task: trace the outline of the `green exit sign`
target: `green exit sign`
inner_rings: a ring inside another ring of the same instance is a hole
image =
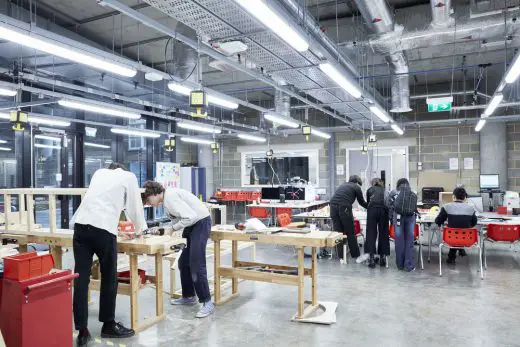
[[[447,103],[433,104],[428,104],[428,112],[439,112],[450,111],[452,108],[452,103],[450,102],[445,102]]]
[[[448,96],[446,97],[427,98],[426,100],[428,107],[428,112],[443,112],[452,110],[453,96]]]

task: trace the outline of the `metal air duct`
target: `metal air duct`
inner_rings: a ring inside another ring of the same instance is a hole
[[[282,92],[283,91],[276,90],[275,99],[275,109],[276,113],[285,117],[290,117],[290,96]]]
[[[371,32],[380,36],[399,36],[402,31],[402,26],[396,25],[392,15],[386,3],[386,0],[355,0],[357,6],[367,26]],[[402,50],[396,49],[395,51],[389,52],[386,58],[391,67],[392,75],[391,87],[392,99],[392,107],[390,111],[398,113],[411,111],[409,95],[410,95],[408,76],[408,64]]]
[[[452,21],[450,17],[451,13],[451,0],[430,0],[431,7],[432,13],[432,23],[431,23],[433,27],[446,27],[451,25]]]

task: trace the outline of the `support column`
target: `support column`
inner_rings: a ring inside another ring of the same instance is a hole
[[[328,143],[328,155],[329,177],[329,186],[327,194],[330,198],[331,197],[335,190],[336,172],[336,155],[335,150],[336,134],[332,133]]]
[[[214,176],[213,155],[212,151],[209,145],[198,145],[198,163],[199,167],[206,169],[206,196],[209,200],[209,197],[213,196],[215,189]]]
[[[508,189],[507,151],[507,138],[506,123],[490,122],[480,131],[480,174],[498,174],[499,176],[500,187],[503,191]],[[484,202],[488,201],[487,194],[484,198]]]
[[[159,140],[151,138],[146,138],[145,162],[146,170],[146,180],[154,180],[154,173],[153,175],[155,158],[154,155],[154,142]],[[154,121],[152,117],[146,117],[146,130],[154,130]]]

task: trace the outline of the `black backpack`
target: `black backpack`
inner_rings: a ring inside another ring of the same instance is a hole
[[[405,216],[410,216],[414,215],[414,214],[417,209],[417,201],[418,199],[416,194],[411,191],[410,187],[401,187],[399,193],[395,199],[394,204],[394,211],[398,214]]]

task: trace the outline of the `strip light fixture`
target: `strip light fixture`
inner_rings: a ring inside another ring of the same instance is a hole
[[[245,140],[257,142],[262,142],[260,143],[266,142],[266,140],[265,138],[252,135],[240,133],[236,135],[239,138]]]
[[[327,133],[321,131],[314,128],[311,128],[311,135],[313,135],[326,139],[330,139],[331,137],[331,135]]]
[[[308,50],[309,45],[305,39],[285,21],[274,11],[267,6],[263,0],[234,0],[242,7],[283,40],[299,52],[304,52]]]
[[[514,63],[510,66],[509,70],[506,75],[505,78],[506,83],[510,84],[516,81],[520,75],[520,54],[517,54]]]
[[[208,102],[215,105],[230,109],[236,109],[240,106],[237,103],[217,97],[213,95],[208,94]],[[173,92],[187,96],[190,96],[190,94],[193,89],[175,82],[168,82],[168,88]]]
[[[212,140],[208,140],[192,137],[181,137],[181,141],[189,143],[202,144],[206,145],[210,145],[214,142]]]
[[[68,60],[95,68],[127,77],[133,77],[137,74],[137,70],[131,67],[105,59],[97,57],[84,51],[70,47],[42,36],[36,35],[30,32],[24,33],[10,29],[4,24],[0,24],[0,38],[12,42]]]
[[[399,135],[403,135],[404,133],[404,132],[398,125],[394,123],[395,124],[391,124],[391,128]]]
[[[3,96],[13,97],[13,96],[17,95],[18,92],[17,89],[13,88],[8,88],[2,85],[0,85],[0,95]]]
[[[357,86],[351,82],[347,80],[341,72],[329,63],[324,63],[319,65],[320,69],[332,80],[341,87],[354,98],[358,99],[363,95]]]
[[[38,116],[32,116],[28,115],[28,121],[31,123],[41,124],[46,125],[62,127],[67,127],[71,125],[71,122],[62,120],[53,119],[40,117]]]
[[[390,121],[390,119],[387,114],[378,107],[374,105],[373,105],[369,107],[370,111],[379,118],[379,119],[385,123],[391,122]]]
[[[10,114],[8,113],[4,113],[0,112],[0,119],[9,120],[10,120]]]
[[[221,130],[217,128],[212,127],[197,123],[193,122],[187,122],[183,121],[181,122],[177,122],[177,126],[180,128],[196,131],[208,133],[219,134],[221,133]]]
[[[111,148],[110,146],[101,144],[86,142],[84,142],[84,146],[89,147],[100,148],[107,149]]]
[[[489,104],[485,110],[483,114],[484,117],[488,117],[491,116],[503,99],[503,94],[499,93],[496,93],[492,98],[492,99]]]
[[[59,105],[69,108],[82,110],[88,112],[96,113],[100,114],[131,119],[141,119],[141,114],[137,113],[130,112],[110,107],[110,105],[103,106],[95,104],[81,102],[63,99],[58,101]]]
[[[481,131],[484,126],[486,122],[486,119],[485,118],[481,118],[477,124],[475,128],[476,133],[477,132]]]
[[[10,151],[13,149],[6,147],[0,147],[0,151]]]
[[[33,137],[36,139],[48,140],[52,141],[61,142],[61,138],[59,137],[55,137],[53,136],[43,135],[38,134]]]
[[[265,114],[264,117],[267,120],[275,124],[281,125],[292,128],[298,128],[300,125],[290,117],[282,117],[277,115],[271,114]]]
[[[57,149],[61,149],[61,146],[54,145],[40,144],[34,144],[34,147],[40,148]]]
[[[145,131],[137,129],[125,128],[111,128],[111,132],[116,134],[133,136],[137,136],[154,138],[158,138],[162,135],[160,133],[149,131]]]
[[[5,144],[8,142],[5,140],[0,140],[0,144]]]

